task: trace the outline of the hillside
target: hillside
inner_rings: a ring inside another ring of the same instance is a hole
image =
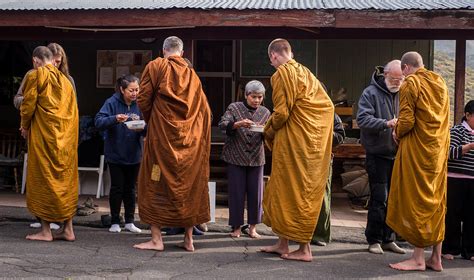
[[[435,48],[434,57],[434,71],[440,74],[446,81],[449,89],[451,100],[451,108],[453,111],[454,97],[454,89],[455,69],[454,54],[449,54],[443,51],[440,51]],[[470,100],[474,100],[474,62],[471,61],[474,60],[474,55],[470,60],[472,66],[466,66],[466,75],[465,98],[466,102]]]

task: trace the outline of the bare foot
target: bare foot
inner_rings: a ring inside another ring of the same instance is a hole
[[[187,240],[185,238],[184,242],[179,243],[178,242],[177,247],[182,248],[189,252],[194,252],[195,248],[194,249],[193,241]]]
[[[31,234],[26,236],[26,239],[28,240],[45,241],[49,241],[47,242],[53,241],[53,237],[51,233],[47,234],[42,231],[35,234]]]
[[[149,250],[164,251],[164,245],[162,241],[154,242],[156,241],[151,240],[150,241],[134,245],[133,247],[138,249],[145,250]]]
[[[436,261],[432,259],[429,259],[425,261],[426,263],[426,268],[439,272],[441,272],[443,269],[441,261],[442,260]]]
[[[405,261],[394,264],[389,264],[390,267],[397,270],[406,271],[425,271],[426,269],[425,263],[418,263],[415,259],[411,258],[412,259],[405,260]]]
[[[288,254],[289,250],[287,247],[282,247],[277,243],[276,245],[264,247],[260,248],[260,252],[275,254],[281,255],[286,254]]]
[[[249,231],[248,236],[249,234],[249,237],[256,239],[260,238],[261,236],[255,231]]]
[[[241,234],[241,229],[239,228],[236,229],[229,235],[234,238],[239,238]]]
[[[474,261],[474,256],[469,259],[472,261]]]
[[[313,260],[312,254],[307,252],[303,252],[303,251],[299,249],[290,253],[284,254],[281,255],[282,260],[283,259],[299,261],[310,262]]]
[[[73,241],[75,241],[75,237],[74,233],[68,230],[63,230],[53,235],[53,238],[56,240]]]
[[[442,258],[446,259],[447,260],[453,260],[454,258],[455,257],[451,254],[442,254]]]

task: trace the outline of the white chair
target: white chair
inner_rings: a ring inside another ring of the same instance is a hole
[[[97,194],[96,197],[99,198],[104,195],[103,180],[104,166],[105,162],[104,155],[100,155],[100,160],[99,167],[78,167],[79,172],[80,171],[90,171],[97,172],[98,174]],[[23,168],[22,181],[22,185],[21,194],[24,194],[26,186],[27,163],[28,156],[28,155],[29,154],[25,153],[24,158]]]
[[[210,214],[211,218],[210,222],[214,223],[215,222],[215,218],[216,200],[216,182],[208,182],[209,195],[210,209]]]
[[[99,198],[104,195],[103,177],[104,171],[104,166],[105,162],[104,155],[102,155],[101,154],[100,159],[99,167],[78,167],[78,170],[81,171],[88,171],[97,172],[98,174],[98,178],[97,191],[96,198]]]

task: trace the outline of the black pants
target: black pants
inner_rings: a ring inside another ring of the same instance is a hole
[[[368,208],[367,226],[365,232],[366,238],[369,244],[381,243],[389,243],[395,241],[395,235],[392,229],[387,226],[385,222],[387,211],[387,206],[388,196],[390,189],[391,176],[394,162],[394,160],[383,158],[368,154],[366,157],[366,169],[369,177],[370,197]]]
[[[131,165],[124,165],[108,163],[110,169],[111,181],[111,187],[109,196],[109,200],[111,215],[111,224],[120,224],[120,213],[122,201],[125,209],[125,223],[133,223],[135,210],[135,187],[139,168],[139,164]]]
[[[465,179],[448,177],[447,200],[447,213],[445,219],[445,223],[446,227],[445,232],[445,238],[442,245],[442,254],[448,254],[457,255],[461,254],[464,258],[469,259],[474,256],[474,179]]]

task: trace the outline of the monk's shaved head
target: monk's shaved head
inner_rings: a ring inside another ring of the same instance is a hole
[[[279,38],[274,40],[269,44],[268,49],[268,53],[270,56],[271,52],[275,52],[281,54],[291,54],[291,46],[289,42],[285,39],[283,39]]]
[[[407,65],[411,66],[415,68],[419,68],[424,66],[422,57],[421,56],[418,52],[412,51],[411,52],[407,52],[402,56],[401,61],[401,65]]]

